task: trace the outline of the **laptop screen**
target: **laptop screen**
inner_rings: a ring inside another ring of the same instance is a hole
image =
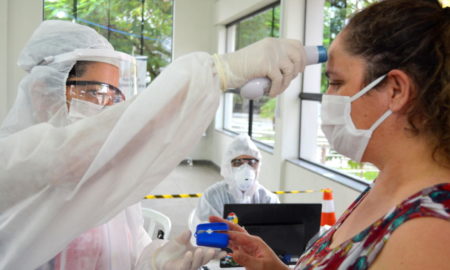
[[[307,242],[319,231],[321,214],[321,203],[316,204],[224,204],[224,218],[228,217],[230,213],[235,213],[230,216],[236,215],[239,225],[244,226],[249,233],[261,237],[274,251],[279,257],[290,256],[297,257],[304,252]]]

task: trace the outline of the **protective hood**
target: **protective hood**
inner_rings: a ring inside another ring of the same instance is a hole
[[[235,138],[229,146],[223,157],[221,168],[221,174],[224,178],[229,187],[230,193],[239,201],[246,202],[246,199],[250,199],[255,192],[259,184],[258,179],[261,163],[261,154],[258,148],[247,134],[241,134]],[[246,155],[254,157],[260,161],[256,170],[255,169],[256,178],[252,186],[248,190],[243,193],[239,188],[236,181],[234,178],[233,170],[231,164],[231,160],[242,155]]]
[[[0,138],[4,137],[38,123],[47,122],[55,126],[64,126],[70,123],[67,119],[68,110],[66,105],[65,84],[69,72],[78,60],[104,62],[117,65],[124,60],[133,61],[134,57],[115,51],[108,41],[94,30],[88,27],[67,21],[59,21],[49,20],[41,23],[29,40],[19,56],[18,65],[28,73],[20,82],[16,100],[0,128]]]

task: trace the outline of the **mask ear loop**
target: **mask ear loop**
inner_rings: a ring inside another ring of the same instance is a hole
[[[384,74],[373,81],[356,94],[350,98],[350,102],[351,102],[357,99],[366,93],[382,81],[387,75],[388,74]],[[388,117],[392,114],[392,111],[389,109],[371,126],[369,130],[372,132]]]
[[[373,124],[369,130],[372,132],[389,116],[393,113],[392,112],[390,109],[388,110]]]
[[[374,87],[384,79],[387,75],[388,74],[384,74],[376,79],[370,83],[360,91],[356,94],[354,95],[350,98],[350,102],[352,102],[360,97],[366,93]]]

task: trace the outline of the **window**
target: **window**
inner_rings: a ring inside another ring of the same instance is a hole
[[[301,105],[301,116],[300,149],[299,153],[300,159],[306,160],[359,180],[370,181],[376,178],[378,174],[378,170],[372,165],[368,163],[357,163],[339,154],[330,148],[327,140],[321,130],[320,125],[320,104],[321,96],[327,89],[327,80],[324,74],[326,66],[326,64],[310,66],[305,70],[303,86],[303,91],[300,95]],[[310,5],[310,10],[321,10],[320,18],[323,18],[323,29],[317,29],[317,12],[306,12],[306,42],[308,45],[308,40],[312,41],[322,40],[323,46],[328,47],[337,35],[344,27],[350,15],[355,12],[376,1],[377,0],[310,0],[307,5]]]
[[[165,66],[171,62],[172,48],[173,8],[173,1],[131,0],[124,1],[118,0],[44,0],[44,20],[54,19],[67,20],[71,20],[91,27],[104,36],[113,46],[117,50],[136,56],[139,67],[142,65],[140,83],[146,85],[160,73]]]
[[[273,147],[275,134],[275,109],[276,99],[267,97],[256,100],[249,100],[243,99],[239,94],[227,93],[224,96],[224,121],[223,126],[225,130],[238,133],[248,133],[253,139],[269,146]],[[280,23],[280,4],[278,2],[256,12],[246,17],[227,25],[227,52],[231,52],[237,50],[266,37],[279,37]]]
[[[439,1],[442,5],[444,7],[450,7],[450,0],[439,0]]]

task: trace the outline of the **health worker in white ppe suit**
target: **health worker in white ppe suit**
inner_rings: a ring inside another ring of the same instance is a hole
[[[129,79],[133,58],[115,51],[108,41],[89,27],[62,21],[45,21],[36,29],[20,55],[18,63],[27,73],[20,83],[15,103],[0,128],[0,269],[36,269],[41,266],[65,268],[73,257],[84,261],[70,269],[196,269],[218,254],[214,249],[193,247],[190,243],[190,232],[184,233],[173,240],[163,243],[150,240],[143,230],[139,201],[167,176],[193,148],[213,118],[223,89],[239,87],[252,78],[268,76],[272,81],[270,95],[275,96],[281,93],[305,66],[304,48],[299,41],[283,39],[266,39],[230,54],[212,56],[202,52],[189,54],[174,61],[142,93],[133,97],[134,88]],[[85,70],[77,74],[69,74],[77,63]],[[95,257],[97,263],[94,268],[83,267],[91,264]],[[79,247],[72,248],[73,243],[81,243]]]
[[[223,208],[224,204],[241,203],[279,203],[278,196],[265,188],[258,181],[261,164],[261,154],[258,148],[247,134],[241,134],[232,141],[224,155],[220,172],[224,180],[214,184],[205,191],[199,201],[197,208],[197,216],[200,221],[208,221],[209,216],[223,216]]]

